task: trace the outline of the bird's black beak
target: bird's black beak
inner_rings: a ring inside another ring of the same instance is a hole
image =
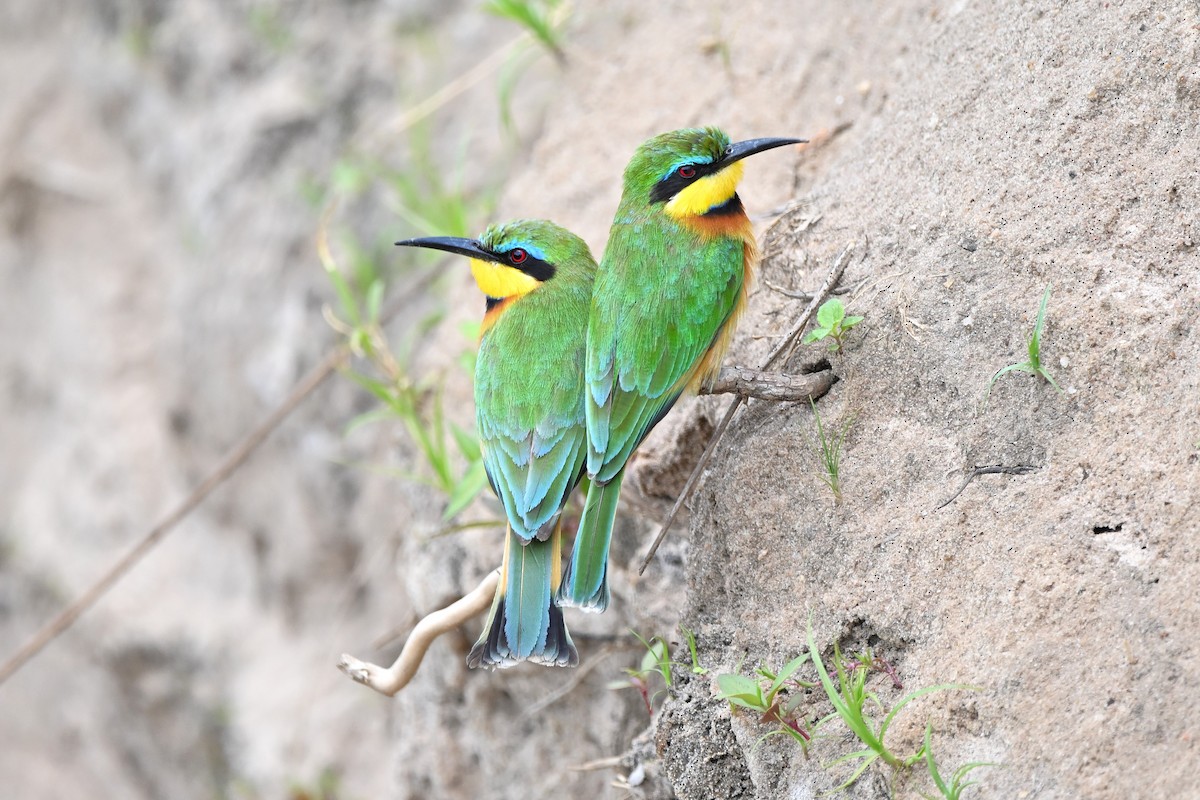
[[[807,139],[785,138],[759,138],[738,142],[730,145],[726,150],[721,160],[723,164],[729,164],[763,151],[787,145],[794,144],[807,143]]]
[[[470,239],[455,237],[426,237],[403,240],[396,242],[396,246],[411,246],[439,250],[491,262],[497,261],[496,256],[481,247],[478,241]]]

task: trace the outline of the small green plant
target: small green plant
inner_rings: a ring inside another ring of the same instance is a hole
[[[847,663],[835,641],[833,664],[836,683],[819,655],[810,621],[807,633],[807,645],[822,688],[834,708],[834,712],[818,721],[816,728],[838,718],[866,747],[840,757],[825,766],[832,767],[842,764],[860,762],[849,777],[830,793],[850,787],[876,760],[882,760],[895,770],[905,770],[922,758],[924,748],[909,756],[898,756],[887,748],[884,741],[888,728],[902,709],[914,700],[937,691],[974,688],[957,684],[942,684],[913,691],[901,698],[890,710],[886,710],[875,694],[865,687],[869,671],[865,664],[873,660],[868,653],[868,662],[858,661],[854,666]],[[871,708],[884,717],[879,723],[874,722],[869,712]]]
[[[372,369],[370,373],[349,368],[345,370],[348,377],[380,401],[381,407],[358,416],[347,425],[349,432],[362,425],[385,419],[400,419],[431,470],[432,477],[415,474],[405,476],[435,487],[448,497],[443,519],[450,520],[468,505],[488,484],[481,450],[476,436],[445,420],[440,387],[419,385],[411,381],[392,352],[383,334],[380,319],[384,287],[383,279],[376,274],[359,270],[355,282],[347,279],[332,256],[323,232],[318,242],[318,253],[338,297],[342,318],[326,308],[326,317],[331,326],[345,337],[350,351]],[[453,442],[466,466],[462,473],[456,471],[449,440]],[[356,291],[362,279],[369,280],[364,290]]]
[[[680,628],[685,637],[689,651],[691,662],[690,669],[693,674],[701,676],[707,674],[710,670],[701,666],[699,662],[695,633],[686,627],[680,626]]]
[[[661,694],[668,692],[672,686],[670,652],[669,645],[663,637],[655,636],[647,640],[634,631],[629,631],[646,649],[638,668],[623,670],[628,677],[623,680],[610,683],[608,688],[615,689],[634,688],[638,690],[645,704],[648,715],[653,716],[653,701]],[[652,693],[651,690],[656,678],[662,681],[662,688]]]
[[[855,414],[848,414],[841,426],[830,434],[826,430],[821,417],[815,406],[815,402],[810,397],[810,406],[813,412],[816,431],[815,449],[820,466],[820,478],[832,491],[836,503],[840,503],[842,499],[840,480],[840,461],[846,436],[855,419]]]
[[[515,22],[529,33],[535,44],[540,43],[554,58],[560,67],[566,64],[566,57],[561,34],[570,11],[569,3],[558,0],[542,0],[535,2],[528,0],[489,0],[483,7],[486,11]],[[518,46],[505,61],[501,68],[497,85],[497,97],[502,125],[507,133],[515,135],[517,131],[512,111],[513,94],[522,75],[540,52],[519,42]]]
[[[791,660],[777,672],[761,667],[755,670],[756,677],[748,677],[734,672],[717,675],[718,697],[729,702],[732,708],[743,708],[760,714],[760,722],[777,724],[777,728],[764,735],[762,739],[779,734],[787,734],[800,744],[805,753],[812,736],[809,726],[796,712],[798,707],[805,697],[804,691],[814,685],[793,677],[798,669],[808,660],[808,655],[804,654]]]
[[[848,330],[864,320],[864,316],[846,316],[844,304],[837,298],[831,298],[821,305],[817,313],[817,327],[808,332],[803,339],[804,344],[830,338],[829,347],[831,351],[839,351],[843,344],[844,337]]]
[[[565,55],[562,45],[560,31],[565,18],[566,4],[559,0],[488,0],[483,7],[488,12],[516,23],[525,29],[561,62],[565,60]]]
[[[1028,360],[1021,363],[1011,364],[998,370],[990,379],[985,390],[984,399],[985,404],[995,382],[1006,373],[1013,371],[1019,371],[1040,376],[1050,383],[1053,388],[1061,393],[1061,389],[1042,363],[1041,356],[1041,339],[1044,326],[1046,311],[1052,288],[1048,285],[1044,293],[1040,304],[1033,331],[1028,344]]]
[[[995,767],[1000,765],[990,762],[972,762],[962,765],[951,774],[948,784],[941,776],[935,761],[931,745],[932,724],[926,725],[923,748],[924,758],[929,773],[942,798],[946,800],[960,800],[962,794],[968,787],[975,785],[976,781],[966,781],[967,776],[974,770],[983,767]],[[935,800],[929,795],[923,795],[929,800]]]

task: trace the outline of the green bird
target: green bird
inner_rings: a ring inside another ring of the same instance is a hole
[[[489,227],[478,240],[438,237],[404,240],[397,245],[431,248],[467,256],[477,284],[486,297],[474,383],[477,427],[489,483],[504,507],[508,523],[500,583],[481,636],[467,657],[469,667],[508,667],[522,660],[557,666],[576,666],[579,656],[554,598],[562,578],[560,511],[584,471],[587,451],[583,378],[587,320],[596,264],[585,242],[567,230],[544,220],[522,220]]]
[[[727,134],[712,128],[682,129],[657,136],[640,145],[624,171],[623,192],[594,287],[587,332],[586,379],[587,471],[591,481],[570,564],[558,596],[561,604],[602,612],[609,603],[607,563],[611,532],[624,470],[630,455],[685,391],[692,391],[716,376],[742,309],[758,256],[753,230],[737,193],[747,155],[805,140],[780,138],[755,139],[731,144]]]

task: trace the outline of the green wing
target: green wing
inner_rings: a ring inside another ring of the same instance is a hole
[[[644,233],[641,237],[627,236],[610,242],[604,265],[597,277],[588,332],[586,383],[586,416],[589,442],[587,471],[602,483],[610,480],[621,470],[637,445],[665,415],[686,387],[687,380],[733,311],[743,286],[743,244],[741,240],[717,239],[692,252],[687,263],[667,237]],[[635,248],[629,240],[640,238],[643,242]]]
[[[547,431],[545,436],[536,430],[526,431],[489,416],[481,410],[478,419],[484,462],[490,483],[503,505],[516,534],[526,541],[536,536],[543,539],[548,535],[547,524],[553,520],[581,475],[585,454],[585,431],[582,418]]]
[[[478,427],[487,474],[516,535],[527,541],[534,537],[546,539],[550,525],[581,476],[587,451],[582,376],[584,345],[583,304],[566,304],[552,295],[542,299],[531,295],[506,312],[484,336],[477,361],[475,390]]]

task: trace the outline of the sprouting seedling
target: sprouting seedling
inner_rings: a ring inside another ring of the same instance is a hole
[[[710,670],[700,665],[697,649],[695,633],[686,627],[680,626],[680,628],[685,637],[689,651],[691,660],[691,672],[696,675],[706,675]]]
[[[946,800],[960,800],[962,794],[968,787],[975,785],[976,781],[966,781],[966,777],[974,770],[983,767],[996,767],[1001,765],[991,762],[971,762],[958,767],[950,776],[948,784],[940,774],[932,751],[931,742],[932,726],[928,723],[925,729],[923,751],[924,757],[930,776],[942,797]],[[930,795],[923,795],[929,800],[934,800]]]
[[[1040,376],[1052,385],[1057,391],[1062,392],[1062,390],[1041,362],[1041,339],[1044,325],[1047,306],[1051,293],[1051,286],[1048,285],[1043,295],[1031,337],[1028,346],[1028,360],[1021,363],[1011,364],[1000,369],[993,375],[989,381],[984,394],[985,405],[993,384],[1003,375],[1011,371],[1021,371]]]
[[[904,688],[897,673],[895,666],[882,657],[875,654],[870,647],[866,651],[857,655],[858,664],[851,664],[851,668],[877,671],[887,676],[892,682],[895,689],[900,690]]]
[[[831,298],[821,305],[817,313],[817,327],[804,336],[803,343],[810,343],[830,337],[829,349],[836,352],[840,350],[843,344],[843,338],[848,330],[862,321],[865,317],[859,316],[845,316],[845,306],[839,298]]]
[[[744,708],[758,713],[762,723],[775,723],[778,727],[763,737],[786,733],[798,742],[805,751],[812,735],[805,721],[797,716],[796,709],[804,699],[803,689],[811,688],[813,684],[801,681],[792,676],[808,659],[808,655],[804,654],[791,660],[777,672],[761,667],[755,670],[757,678],[731,673],[717,675],[718,697],[729,702],[732,708]]]
[[[830,675],[817,649],[810,620],[807,633],[807,645],[822,686],[835,711],[818,721],[817,727],[838,718],[866,747],[836,759],[826,766],[857,762],[857,766],[849,777],[833,791],[839,791],[851,785],[877,760],[882,760],[895,770],[906,769],[924,757],[924,748],[907,757],[898,756],[887,748],[884,742],[888,728],[902,709],[915,699],[937,691],[976,688],[958,684],[942,684],[924,688],[908,693],[887,712],[875,693],[865,688],[869,670],[849,668],[835,641],[833,662],[834,676]],[[871,707],[884,716],[878,724],[872,719]]]
[[[648,715],[653,716],[653,702],[659,693],[669,691],[672,684],[670,652],[669,645],[662,637],[654,636],[647,640],[634,631],[630,631],[646,649],[638,668],[624,670],[628,678],[621,681],[616,681],[609,684],[609,689],[622,689],[632,687],[638,690],[646,707]],[[656,675],[662,679],[665,688],[651,695],[651,679]]]
[[[855,419],[854,414],[849,414],[839,429],[827,432],[820,415],[810,397],[810,406],[813,412],[816,431],[816,440],[815,445],[821,470],[820,478],[832,491],[836,503],[840,503],[842,498],[840,482],[840,461],[846,436]]]

